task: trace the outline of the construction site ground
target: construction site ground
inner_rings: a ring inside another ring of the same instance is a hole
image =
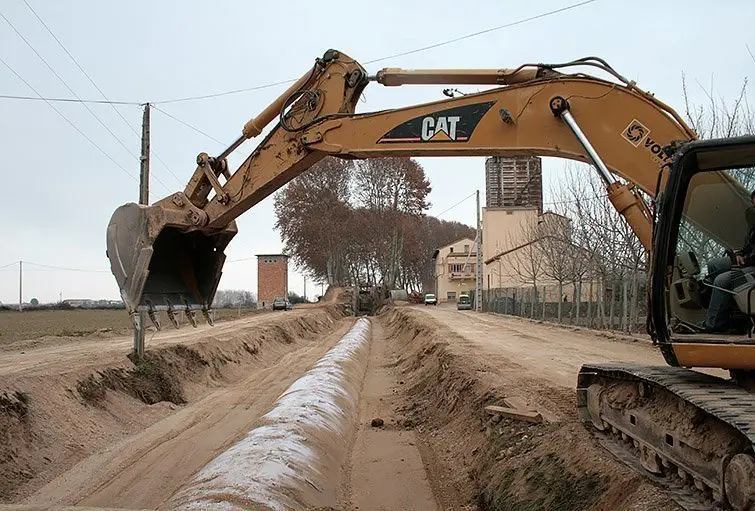
[[[541,509],[582,510],[679,509],[665,492],[609,455],[577,419],[575,389],[577,373],[582,363],[616,361],[661,365],[663,359],[647,340],[549,325],[522,319],[457,310],[452,306],[394,305],[372,318],[372,337],[366,374],[362,383],[354,434],[345,440],[338,497],[330,509],[366,511],[392,509],[439,510],[534,510]],[[248,316],[211,327],[166,329],[149,337],[147,358],[135,366],[126,357],[132,343],[129,337],[82,336],[75,339],[24,340],[0,346],[0,505],[0,509],[109,508],[168,509],[171,497],[184,487],[200,469],[246,434],[273,405],[280,394],[341,339],[355,322],[338,300],[288,311]],[[484,407],[513,399],[527,402],[548,420],[537,424],[488,414]]]

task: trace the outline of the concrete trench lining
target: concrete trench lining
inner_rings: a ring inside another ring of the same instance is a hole
[[[272,409],[261,418],[261,423],[249,431],[246,436],[199,471],[190,483],[171,498],[167,507],[177,510],[233,510],[250,509],[289,510],[336,506],[342,466],[358,416],[358,398],[368,361],[371,326],[370,321],[362,317],[320,360],[281,395]]]

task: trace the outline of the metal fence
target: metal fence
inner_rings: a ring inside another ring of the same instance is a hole
[[[647,309],[645,299],[645,285],[632,285],[628,282],[618,281],[602,285],[594,285],[587,289],[578,284],[570,293],[559,292],[558,286],[538,286],[537,293],[533,287],[503,288],[482,291],[482,308],[484,312],[496,313],[605,330],[620,330],[630,332],[644,332],[646,328]]]

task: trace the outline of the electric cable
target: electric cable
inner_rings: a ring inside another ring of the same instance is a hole
[[[46,101],[47,104],[73,128],[114,164],[130,177],[138,182],[140,180],[119,163],[79,128],[67,117],[50,102]],[[23,82],[36,94],[41,98],[43,97],[34,87],[12,68],[5,60],[0,57],[0,62],[14,74],[18,78]]]

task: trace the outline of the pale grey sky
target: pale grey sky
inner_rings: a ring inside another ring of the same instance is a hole
[[[151,102],[251,87],[298,77],[328,48],[336,48],[363,62],[432,44],[568,6],[576,0],[432,2],[289,1],[285,2],[176,0],[172,1],[26,0],[111,100]],[[683,110],[680,81],[683,72],[688,76],[695,100],[703,101],[701,83],[725,97],[734,97],[745,77],[755,75],[755,63],[745,47],[755,50],[755,2],[748,0],[641,1],[599,0],[577,8],[426,51],[367,65],[371,74],[383,67],[425,68],[514,67],[524,62],[559,62],[589,55],[602,56],[619,71],[679,110]],[[137,183],[89,143],[44,102],[0,99],[0,151],[5,154],[4,199],[0,204],[0,267],[21,259],[36,264],[105,271],[72,272],[25,264],[24,300],[55,301],[59,296],[118,298],[118,290],[105,256],[105,229],[114,208],[139,196]],[[286,86],[277,87],[208,99],[159,105],[162,109],[224,142],[223,146],[153,110],[152,148],[179,178],[177,179],[153,156],[151,202],[183,188],[194,169],[197,152],[216,153],[237,137],[243,124],[276,97]],[[227,265],[220,287],[256,290],[256,253],[280,251],[281,243],[274,226],[271,197],[238,219],[239,232],[227,251],[229,260],[247,259]],[[21,0],[3,0],[0,11],[81,98],[102,98]],[[108,104],[90,107],[131,151],[127,152],[81,104],[54,104],[57,108],[131,174],[138,177],[139,139]],[[484,186],[483,158],[421,158],[432,183],[431,213],[437,213]],[[45,97],[69,97],[73,95],[23,42],[5,20],[0,17],[0,57]],[[385,88],[372,83],[359,110],[368,111],[442,99],[441,86]],[[0,301],[18,301],[18,277],[16,265],[0,269]],[[0,63],[0,95],[35,95],[27,86]],[[473,199],[443,214],[443,218],[475,223]],[[563,163],[550,159],[545,162],[545,201]],[[141,110],[137,105],[117,107],[135,130],[140,130]],[[302,292],[302,276],[292,271],[291,290]],[[253,140],[241,147],[247,155],[257,142]]]

